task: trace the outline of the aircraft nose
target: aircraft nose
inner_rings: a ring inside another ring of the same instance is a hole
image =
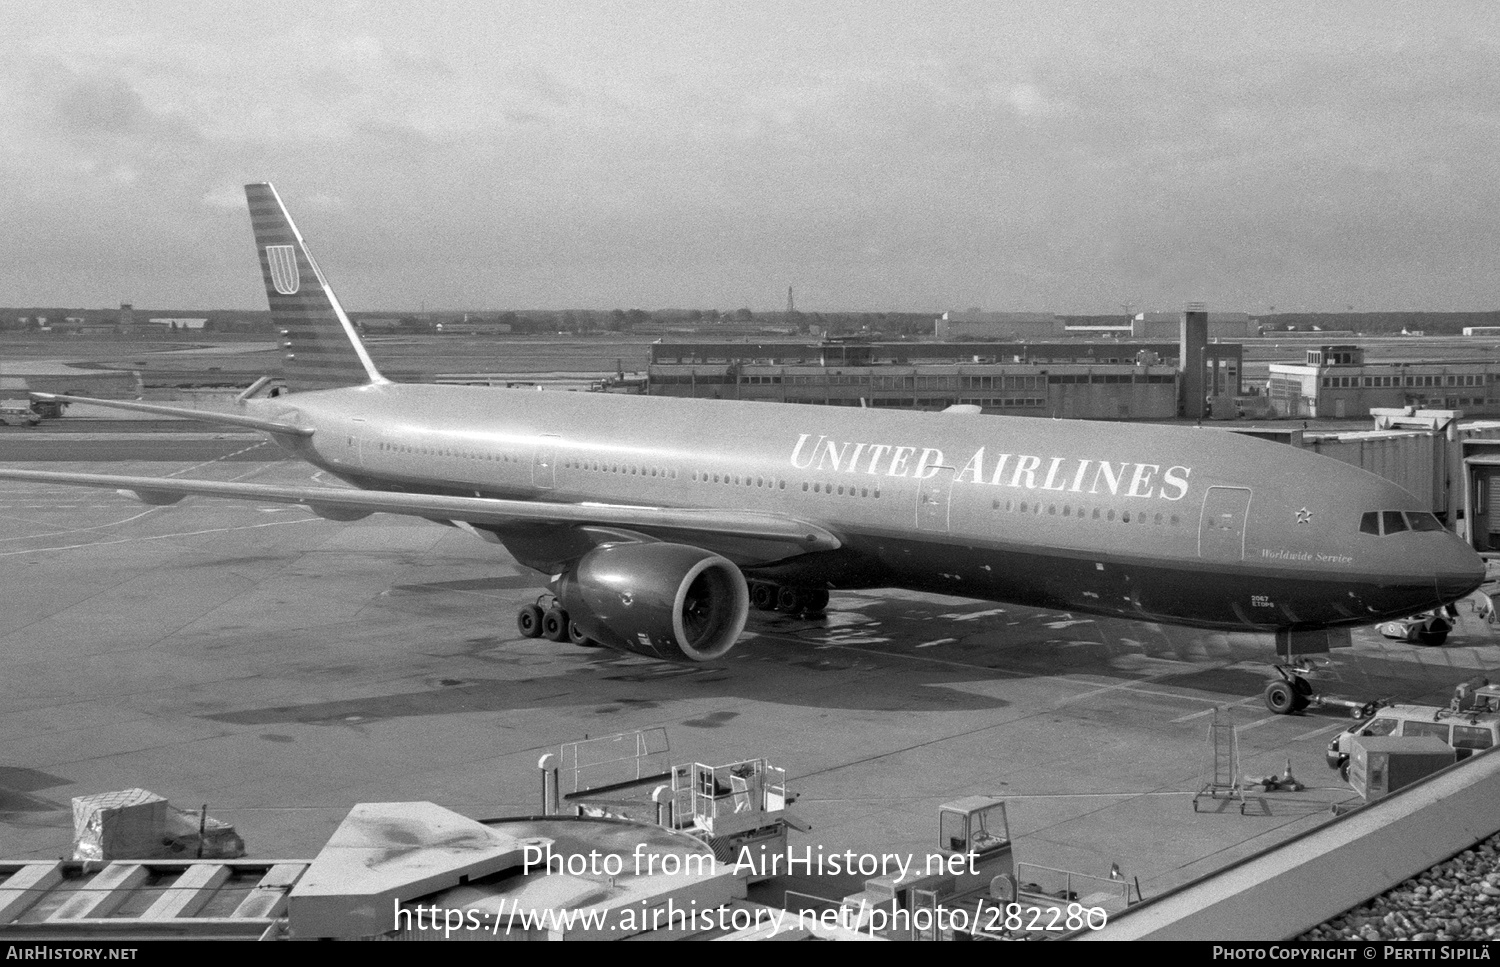
[[[1486,580],[1486,567],[1484,562],[1472,549],[1458,541],[1454,541],[1451,552],[1435,571],[1434,576],[1439,599],[1445,602],[1457,600],[1477,589]]]

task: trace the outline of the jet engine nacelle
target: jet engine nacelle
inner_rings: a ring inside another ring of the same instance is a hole
[[[738,568],[725,558],[696,547],[670,543],[631,543],[601,546],[582,557],[575,568],[560,578],[555,592],[560,604],[586,635],[604,645],[659,659],[699,662],[721,657],[732,647],[745,626],[749,608],[748,585]]]

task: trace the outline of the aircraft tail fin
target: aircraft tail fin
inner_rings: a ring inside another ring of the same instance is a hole
[[[267,183],[245,185],[247,199],[269,305],[285,351],[283,375],[291,391],[326,389],[388,382],[376,368],[360,338],[312,256],[274,187]]]

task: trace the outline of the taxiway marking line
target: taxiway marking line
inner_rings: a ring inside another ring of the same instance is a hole
[[[231,532],[291,524],[303,524],[320,521],[316,516],[297,520],[268,522],[231,527],[218,528],[187,532],[182,532],[133,538],[126,538],[108,541],[98,541],[74,545],[37,548],[27,550],[0,552],[1,557],[99,547],[120,544],[124,544]]]
[[[1038,676],[997,667],[904,653],[838,644],[833,642],[813,643],[820,649],[834,649],[850,651],[867,656],[878,656],[922,662],[957,668],[981,670],[994,675],[1012,678],[1033,678]],[[1115,690],[1129,690],[1132,694],[1218,705],[1224,703],[1219,699],[1140,688],[1135,686],[1161,677],[1169,677],[1172,672],[1101,687],[1065,700],[1063,705],[1092,695]],[[807,640],[771,632],[757,631],[758,636],[804,646],[811,643]],[[1063,676],[1046,676],[1061,683],[1084,687],[1094,683],[1077,681]]]
[[[159,507],[150,507],[143,511],[119,521],[79,528],[68,528],[48,534],[0,538],[0,543],[22,540],[34,540],[107,528],[123,525],[139,519],[160,509]],[[0,554],[0,556],[8,556],[5,554]]]
[[[1318,736],[1331,731],[1344,729],[1346,725],[1342,723],[1337,723],[1332,725],[1328,725],[1321,728],[1303,733],[1293,737],[1291,741],[1297,741]]]
[[[69,534],[81,533],[114,527],[129,523],[165,508],[158,506],[152,506],[141,512],[121,520],[98,525],[75,528],[69,528],[42,535],[25,535],[14,537],[0,538],[0,543],[21,540],[32,540]],[[263,468],[257,468],[232,477],[228,482],[236,482],[245,478],[263,472]],[[65,547],[61,548],[48,548],[39,550],[64,549],[75,549],[72,547]],[[122,541],[98,542],[96,543],[121,543]],[[1,553],[0,557],[9,556]],[[83,546],[96,546],[94,545],[79,545]],[[200,464],[196,466],[203,466],[206,464]],[[212,463],[216,461],[208,461]]]
[[[1201,711],[1187,714],[1174,719],[1170,720],[1171,724],[1182,724],[1195,719],[1211,715],[1215,709],[1211,708]],[[1259,699],[1255,698],[1248,698],[1232,703],[1226,703],[1224,707],[1229,708],[1243,707],[1254,704]]]
[[[1236,731],[1243,732],[1283,718],[1281,715],[1273,713],[1265,717],[1243,725],[1238,725],[1234,726]]]
[[[1114,691],[1125,690],[1140,694],[1172,695],[1169,693],[1155,693],[1135,688],[1137,684],[1148,683],[1158,679],[1177,674],[1174,670],[1110,685],[1100,686],[1064,700],[1063,704],[1079,701],[1098,695]],[[1064,682],[1071,682],[1065,677],[1060,677],[1056,680]],[[1072,682],[1074,684],[1090,684],[1092,683]]]
[[[190,472],[201,467],[225,461],[235,456],[266,445],[267,441],[262,440],[249,446],[225,455],[201,462],[166,475],[168,477],[176,477],[182,474]]]
[[[757,630],[753,632],[759,637],[805,647],[810,644],[821,650],[826,649],[847,650],[863,656],[879,655],[885,657],[921,662],[956,668],[979,670],[1012,678],[1025,678],[1034,676],[1001,668],[920,655],[886,651],[841,644],[834,642],[817,642],[781,633]]]

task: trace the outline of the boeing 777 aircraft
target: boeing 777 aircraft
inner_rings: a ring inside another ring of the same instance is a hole
[[[1485,574],[1478,556],[1399,486],[1363,470],[1294,448],[1228,432],[1167,426],[394,383],[381,376],[271,184],[246,186],[266,294],[285,343],[285,395],[260,396],[265,379],[241,396],[241,414],[220,414],[115,400],[107,405],[261,429],[287,450],[355,486],[309,488],[0,469],[0,478],[131,490],[153,505],[200,495],[300,504],[327,518],[348,522],[380,511],[422,517],[500,544],[520,563],[545,575],[556,603],[519,614],[521,632],[683,662],[722,657],[742,634],[750,607],[821,611],[831,590],[891,587],[1213,629],[1274,632],[1287,651],[1315,651],[1326,629],[1374,622],[1440,606],[1475,590]]]

